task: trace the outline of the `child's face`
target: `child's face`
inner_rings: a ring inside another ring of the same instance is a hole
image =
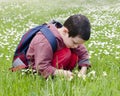
[[[79,45],[84,43],[86,41],[82,39],[77,36],[75,37],[69,37],[69,34],[67,32],[65,36],[64,34],[63,40],[65,44],[68,48],[77,48]]]

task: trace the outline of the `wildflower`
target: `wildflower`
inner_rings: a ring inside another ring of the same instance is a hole
[[[75,70],[75,74],[78,74],[78,70]]]
[[[105,77],[107,76],[107,73],[104,71],[102,75]]]
[[[86,80],[86,75],[83,75],[82,78],[84,80]]]
[[[96,76],[96,72],[94,70],[90,72],[86,75],[89,77],[91,77],[91,79],[94,79]]]
[[[79,72],[78,75],[78,77],[84,79],[82,80],[86,80],[86,75]]]
[[[25,75],[24,71],[23,73],[22,71],[22,75]]]
[[[70,81],[73,79],[73,76],[72,76],[67,80]]]

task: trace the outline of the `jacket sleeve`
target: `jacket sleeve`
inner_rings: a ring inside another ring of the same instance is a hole
[[[89,55],[87,50],[85,46],[85,45],[82,44],[78,46],[78,48],[72,50],[78,55],[78,67],[81,68],[83,66],[90,67],[91,66],[89,58]]]
[[[48,76],[53,74],[56,68],[52,67],[51,63],[52,63],[53,56],[53,52],[51,46],[49,42],[45,37],[46,36],[42,35],[42,33],[38,33],[33,39],[30,46],[33,51],[34,57],[34,61],[35,65],[34,63],[35,68],[38,72],[40,74],[45,78],[49,77]]]

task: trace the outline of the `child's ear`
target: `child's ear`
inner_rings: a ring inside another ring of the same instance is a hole
[[[67,33],[69,32],[67,28],[65,26],[64,28],[64,32]]]

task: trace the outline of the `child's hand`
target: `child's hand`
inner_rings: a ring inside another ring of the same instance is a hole
[[[86,77],[86,75],[87,67],[82,67],[80,71],[79,73],[78,71],[78,77],[80,77],[81,79],[81,76],[84,80]]]
[[[73,79],[74,74],[70,71],[63,70],[63,74],[66,78],[70,80]]]
[[[86,74],[84,74],[80,72],[78,74],[79,79],[80,78],[86,79],[84,78],[86,78]]]
[[[65,70],[61,69],[57,69],[54,74],[54,75],[63,76],[68,79],[70,80],[73,79],[73,75],[75,75],[70,71]]]

